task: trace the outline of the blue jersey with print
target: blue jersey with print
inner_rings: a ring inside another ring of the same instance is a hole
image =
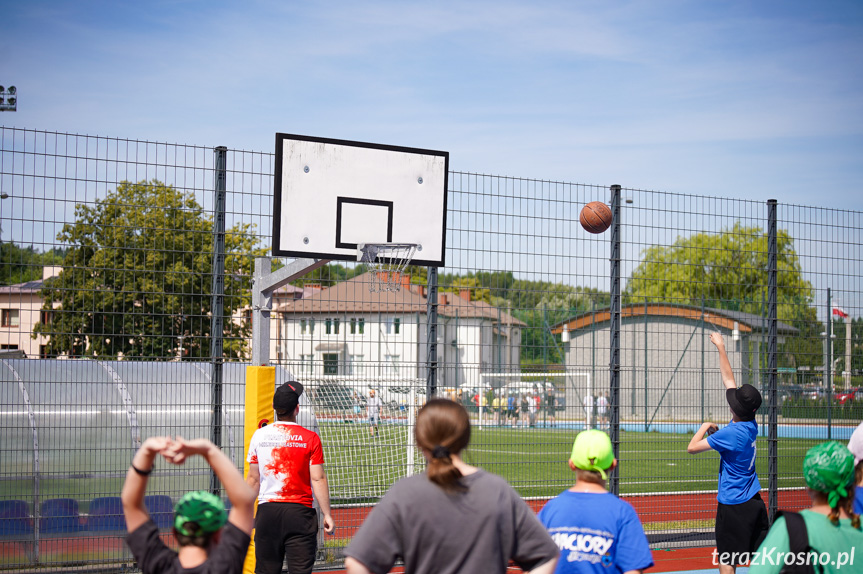
[[[721,455],[717,499],[719,503],[732,505],[744,503],[749,500],[759,492],[761,488],[755,469],[756,449],[756,440],[758,432],[758,424],[754,421],[746,421],[732,422],[707,438],[708,444]]]
[[[854,509],[855,514],[863,514],[863,486],[856,486],[855,489],[854,506],[853,511]]]
[[[610,493],[594,493],[572,492],[567,490],[548,502],[537,516],[549,532],[561,551],[555,574],[612,574],[638,569],[645,569],[653,565],[652,556],[647,539],[636,513],[631,505]]]

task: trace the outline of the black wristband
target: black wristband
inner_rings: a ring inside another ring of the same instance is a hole
[[[153,471],[153,467],[146,471],[142,470],[138,468],[132,462],[131,467],[138,475],[142,476],[146,476],[150,475]]]

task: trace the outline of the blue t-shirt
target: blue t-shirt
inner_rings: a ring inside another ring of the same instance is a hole
[[[732,422],[707,438],[708,444],[721,455],[717,499],[719,503],[732,505],[744,503],[749,500],[759,492],[761,488],[755,469],[756,449],[756,441],[758,430],[757,422],[753,421]]]
[[[554,573],[559,574],[608,574],[646,568],[654,565],[647,538],[636,513],[630,504],[609,493],[578,493],[567,490],[548,502],[539,513],[538,517],[560,549],[561,555]]]
[[[855,488],[854,509],[855,514],[863,514],[863,486],[856,486]]]

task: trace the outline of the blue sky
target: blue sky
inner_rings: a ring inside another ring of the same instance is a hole
[[[863,210],[863,4],[858,1],[641,1],[424,2],[166,1],[6,1],[0,23],[0,84],[19,87],[19,112],[0,114],[0,123],[7,126],[271,152],[275,131],[446,150],[453,170],[674,192]]]

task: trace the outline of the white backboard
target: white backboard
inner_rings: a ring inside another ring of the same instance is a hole
[[[414,243],[418,245],[412,264],[427,266],[443,266],[445,262],[445,240],[448,152],[283,134],[276,134],[276,156],[274,193],[273,255],[356,261],[358,243]]]

